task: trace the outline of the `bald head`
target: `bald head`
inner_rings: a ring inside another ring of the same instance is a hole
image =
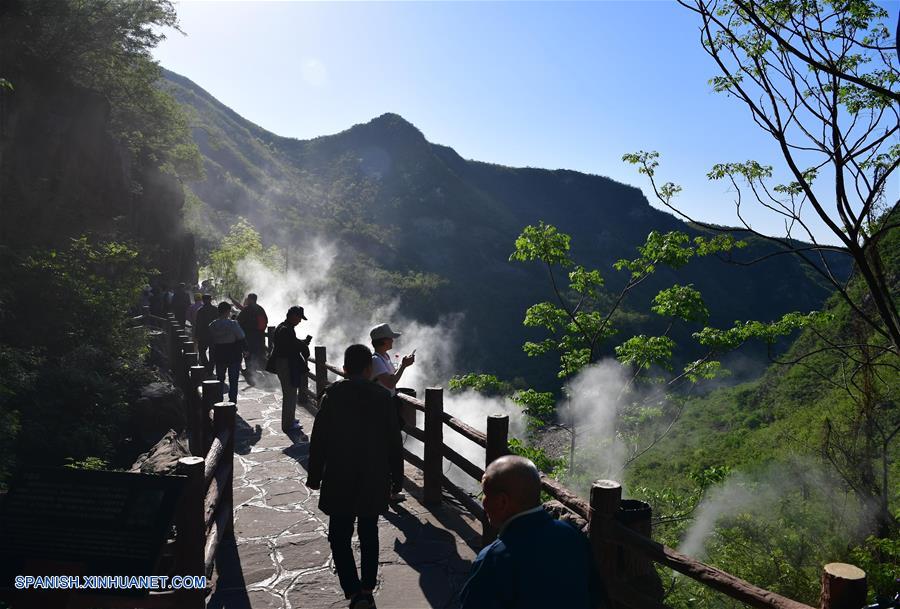
[[[507,455],[495,460],[487,467],[483,480],[483,488],[486,495],[493,495],[504,494],[508,496],[514,513],[535,507],[540,504],[540,497],[541,485],[539,471],[531,460],[523,457],[512,455]]]

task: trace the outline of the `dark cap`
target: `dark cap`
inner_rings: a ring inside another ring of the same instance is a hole
[[[305,320],[307,319],[304,314],[304,310],[303,307],[294,305],[290,307],[287,312],[288,317],[293,314],[298,315],[301,319]]]

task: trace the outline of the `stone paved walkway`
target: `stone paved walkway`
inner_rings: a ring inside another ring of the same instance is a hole
[[[242,379],[238,407],[234,485],[235,539],[224,542],[218,556],[215,590],[208,602],[208,608],[243,609],[306,609],[347,607],[333,568],[327,537],[327,517],[317,509],[318,493],[305,488],[308,437],[302,432],[289,439],[280,429],[280,390],[245,386]],[[378,609],[457,608],[457,595],[480,543],[480,523],[446,494],[441,506],[431,511],[421,505],[421,473],[407,463],[405,490],[409,499],[393,506],[379,521],[380,553],[379,579],[375,594]],[[312,430],[313,416],[300,405],[296,411],[306,433]]]

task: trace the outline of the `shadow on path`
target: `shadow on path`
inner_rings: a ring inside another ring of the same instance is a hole
[[[251,427],[238,412],[235,423],[235,452],[241,455],[245,455],[249,453],[251,448],[262,438],[262,427],[258,424]]]
[[[235,539],[231,534],[221,541],[216,558],[216,578],[215,589],[207,602],[207,609],[253,609],[247,592],[241,563]]]

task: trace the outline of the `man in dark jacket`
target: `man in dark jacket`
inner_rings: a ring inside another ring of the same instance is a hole
[[[186,289],[185,283],[179,283],[176,288],[172,296],[170,304],[170,309],[178,322],[183,326],[185,326],[187,311],[190,306],[190,296]]]
[[[202,297],[203,305],[197,310],[193,326],[194,332],[194,338],[199,356],[199,363],[211,370],[211,364],[207,352],[211,345],[211,335],[209,329],[209,324],[213,322],[218,316],[218,311],[216,307],[211,304],[212,298],[210,294],[204,294]]]
[[[263,367],[266,358],[265,333],[267,329],[268,319],[265,311],[257,302],[257,295],[249,292],[238,316],[237,320],[245,334],[250,357],[246,361],[247,373],[251,374]]]
[[[372,369],[372,353],[365,345],[352,345],[344,353],[344,370],[350,378],[330,385],[322,397],[311,435],[309,454],[307,486],[312,489],[322,488],[318,507],[330,516],[328,537],[341,586],[346,596],[351,599],[351,608],[374,606],[372,591],[376,584],[378,561],[378,515],[388,508],[391,457],[402,448],[395,440],[397,421],[389,393],[369,380]],[[358,575],[351,545],[355,519],[360,543],[361,580]]]
[[[517,456],[508,455],[493,461],[486,470],[483,479],[483,505],[491,525],[499,529],[498,538],[479,553],[461,593],[461,609],[544,609],[548,607],[564,607],[568,609],[592,609],[602,605],[602,586],[597,578],[589,542],[584,534],[568,523],[555,520],[544,510],[540,500],[541,483],[538,470],[530,460]]]
[[[309,357],[309,342],[311,337],[301,340],[296,337],[295,327],[302,321],[306,319],[303,307],[293,306],[287,311],[286,318],[275,330],[273,350],[266,370],[277,373],[282,389],[282,430],[286,433],[302,428],[295,416],[295,412],[299,389],[306,386],[307,361]]]

